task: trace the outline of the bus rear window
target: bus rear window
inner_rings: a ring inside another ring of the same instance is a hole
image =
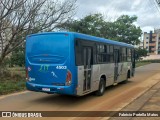
[[[40,61],[40,59],[45,62],[58,63],[63,62],[68,57],[69,53],[69,43],[68,36],[67,36],[64,34],[46,34],[42,35],[38,35],[34,36],[34,35],[29,37],[26,42],[26,49],[27,57],[30,61],[31,62],[36,62]]]

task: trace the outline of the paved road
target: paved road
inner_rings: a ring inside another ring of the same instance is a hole
[[[130,80],[127,84],[120,84],[116,86],[113,86],[106,88],[106,91],[103,97],[98,97],[92,94],[81,97],[77,97],[62,95],[53,95],[42,93],[30,92],[26,92],[19,94],[15,94],[8,96],[4,97],[0,97],[0,111],[75,111],[102,111],[102,110],[106,111],[115,110],[119,110],[135,99],[142,94],[148,89],[155,84],[159,82],[160,75],[158,74],[160,71],[160,64],[156,63],[154,64],[150,64],[136,69],[136,76]]]

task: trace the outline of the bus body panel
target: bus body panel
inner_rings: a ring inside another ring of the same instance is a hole
[[[91,83],[91,88],[87,90],[85,89],[84,91],[84,86],[85,88],[86,84],[84,84],[86,78],[85,77],[85,71],[86,71],[84,63],[81,63],[84,65],[78,65],[78,84],[77,95],[81,96],[97,90],[98,90],[99,86],[99,83],[102,76],[105,76],[106,78],[106,87],[114,84],[114,74],[115,64],[113,60],[113,63],[108,63],[102,64],[96,63],[91,64],[91,80],[90,85]],[[118,62],[117,60],[117,78],[116,82],[118,83],[123,81],[126,80],[127,76],[127,72],[129,71],[131,66],[131,62]],[[122,44],[118,42],[119,43],[115,42],[117,43],[110,41],[106,40],[104,41],[97,41],[97,38],[93,37],[86,36],[82,36],[78,34],[78,36],[76,33],[75,38],[75,42],[77,45],[76,40],[76,39],[89,41],[97,43],[104,44],[114,45],[122,47],[131,48],[132,50],[132,47],[127,44],[123,43]],[[82,51],[81,55],[82,54],[81,58],[85,59],[83,55],[84,55],[83,50],[84,50],[85,47],[93,47],[92,42],[91,44],[87,43],[83,44],[81,41],[79,45],[78,43],[78,47],[80,44],[82,45],[81,50],[77,50],[80,51]],[[82,61],[84,62],[83,59]],[[94,54],[93,52],[92,54]],[[95,44],[94,45],[95,47]]]
[[[26,69],[28,70],[28,74],[29,78],[27,83],[26,84],[27,88],[30,90],[36,91],[40,91],[50,93],[71,94],[71,95],[75,94],[75,87],[76,81],[72,80],[72,82],[70,86],[65,86],[66,82],[67,72],[70,71],[72,75],[72,79],[76,78],[76,74],[74,69],[73,64],[70,63],[74,56],[70,57],[70,51],[74,50],[70,50],[72,41],[72,36],[69,34],[36,34],[38,35],[29,36],[27,37],[26,48]]]
[[[98,90],[101,77],[104,76],[106,77],[106,87],[114,84],[115,80],[114,81],[115,68],[116,64],[114,62],[110,63],[97,63],[97,61],[94,63],[92,59],[98,59],[94,58],[97,54],[95,50],[97,43],[107,44],[133,49],[133,46],[123,43],[96,37],[77,33],[65,32],[52,32],[50,33],[46,33],[34,34],[27,37],[26,46],[26,67],[28,74],[28,80],[26,84],[27,89],[30,90],[40,92],[53,93],[73,95],[81,96],[92,92]],[[129,69],[133,75],[134,69],[131,62],[118,62],[117,67],[117,83],[122,81],[126,79]],[[81,50],[82,54],[81,58],[83,59],[83,65],[77,65],[76,60],[76,38],[88,41],[95,42],[94,47],[89,44],[85,44]],[[72,80],[70,85],[66,85],[66,81],[68,70],[71,74]]]
[[[85,78],[84,77],[84,66],[78,66],[78,86],[77,95],[81,96],[97,90],[98,90],[100,79],[103,76],[101,75],[105,75],[106,77],[106,87],[107,87],[114,84],[114,63],[110,64],[106,64],[92,65],[92,72],[91,83],[91,87],[90,92],[89,90],[86,94],[83,90],[83,82]],[[118,83],[124,81],[126,79],[128,70],[130,70],[130,67],[129,69],[130,63],[128,62],[124,62],[126,63],[119,63],[118,73],[119,73],[118,79]]]

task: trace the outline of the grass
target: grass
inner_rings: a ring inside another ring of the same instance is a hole
[[[136,67],[138,67],[146,65],[152,63],[148,61],[147,62],[145,61],[139,61],[137,62],[136,63]]]
[[[149,60],[137,61],[136,63],[136,67],[142,66],[152,63],[160,63],[160,59],[156,59],[154,60]]]
[[[25,78],[25,73],[24,68],[16,67],[14,68],[10,68],[5,72],[1,78],[0,83],[0,95],[2,95],[16,92],[25,90],[26,89],[25,86],[25,81],[26,83]]]
[[[25,81],[23,80],[13,81],[15,80],[8,80],[6,81],[2,81],[0,85],[0,95],[9,94],[7,93],[12,93],[20,91],[25,90]]]

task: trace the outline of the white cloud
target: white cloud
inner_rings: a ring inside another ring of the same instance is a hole
[[[144,26],[146,27],[142,27],[142,29],[145,33],[145,31],[148,32],[155,30],[152,28],[154,27],[148,26]]]
[[[139,17],[138,18],[136,25],[139,25],[143,31],[144,32],[148,32],[154,28],[160,27],[160,11],[158,11],[154,3],[155,3],[154,0],[116,0],[94,0],[78,0],[77,3],[78,8],[77,10],[77,14],[74,16],[77,18],[82,18],[87,15],[93,13],[101,13],[107,18],[114,20],[118,17],[123,14],[131,15],[135,15]]]

